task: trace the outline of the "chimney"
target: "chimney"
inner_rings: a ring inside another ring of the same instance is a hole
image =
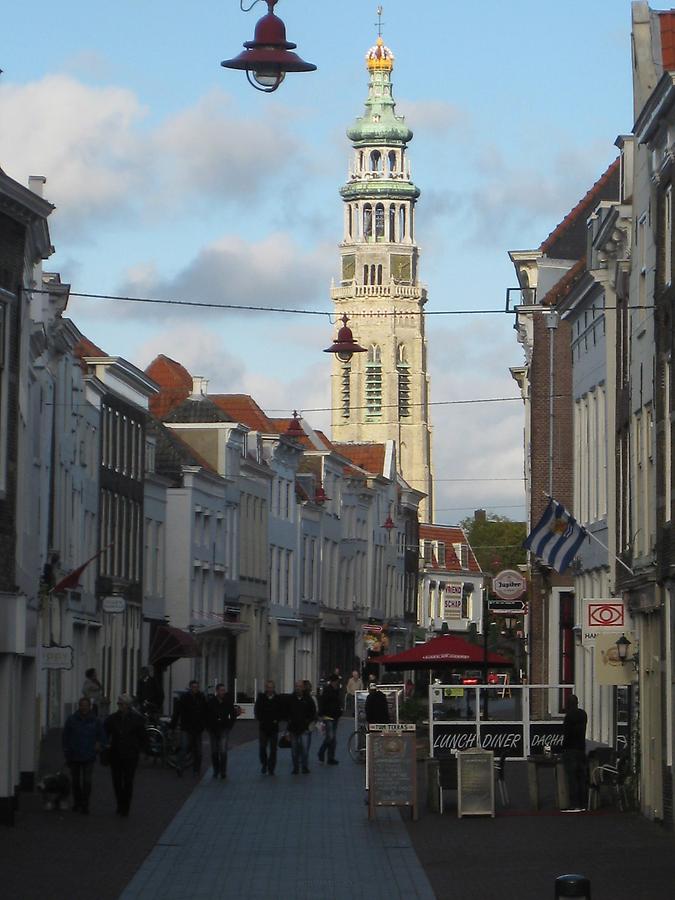
[[[46,177],[42,176],[29,176],[28,182],[28,186],[31,191],[42,198],[44,194],[43,188],[46,181]]]
[[[193,383],[192,388],[192,392],[189,399],[195,400],[199,400],[207,396],[208,379],[202,376],[193,376],[192,381]]]

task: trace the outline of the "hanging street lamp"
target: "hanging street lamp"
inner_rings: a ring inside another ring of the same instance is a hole
[[[232,69],[244,70],[250,84],[257,90],[268,93],[276,91],[288,72],[307,72],[316,70],[316,65],[306,62],[292,51],[297,45],[286,40],[286,30],[284,22],[274,14],[274,8],[278,0],[264,0],[268,6],[268,14],[262,17],[256,25],[253,40],[244,43],[245,50],[235,57],[221,62],[221,66]],[[247,9],[240,0],[240,8],[247,13],[260,0],[255,0]]]
[[[367,352],[366,349],[358,345],[354,339],[351,329],[348,326],[348,318],[346,314],[342,316],[343,327],[339,329],[335,342],[328,348],[322,352],[333,353],[337,356],[339,360],[346,363],[350,361],[354,353],[363,352]]]

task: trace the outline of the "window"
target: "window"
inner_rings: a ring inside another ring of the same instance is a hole
[[[389,210],[389,239],[390,243],[395,241],[395,224],[396,220],[395,207],[394,205],[390,205]]]
[[[672,281],[672,243],[673,239],[672,228],[672,184],[669,184],[665,189],[663,201],[663,282],[665,287],[671,286]]]
[[[385,212],[383,203],[378,203],[375,208],[375,236],[376,240],[383,240],[385,235]]]
[[[366,421],[379,420],[381,417],[382,405],[382,384],[381,351],[379,345],[371,345],[368,354],[368,360],[366,364],[366,377],[365,381],[366,405]]]
[[[382,160],[381,153],[377,150],[373,150],[370,155],[370,168],[371,172],[377,172],[381,171],[382,165]]]
[[[436,547],[437,551],[436,555],[439,567],[445,567],[446,563],[445,552],[445,544],[442,542],[438,542]]]
[[[406,418],[410,416],[410,370],[406,358],[406,352],[405,345],[399,344],[397,351],[398,402],[398,412],[399,418]]]
[[[397,165],[396,164],[396,152],[393,150],[391,150],[388,155],[388,159],[389,169],[390,174],[396,172]]]
[[[373,225],[372,220],[372,208],[371,204],[365,204],[363,208],[363,236],[366,241],[372,237],[372,229]]]
[[[399,206],[399,240],[402,241],[406,238],[406,211],[405,206]]]

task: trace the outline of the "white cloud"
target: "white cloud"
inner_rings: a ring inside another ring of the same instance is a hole
[[[397,113],[404,116],[408,125],[414,130],[424,134],[426,139],[447,139],[449,132],[460,127],[465,131],[469,127],[471,120],[469,112],[461,107],[446,101],[429,99],[425,100],[413,100],[403,99],[397,102]]]
[[[145,117],[145,110],[131,91],[112,87],[92,89],[65,75],[53,75],[24,86],[5,84],[0,89],[0,120],[12,123],[12,127],[3,129],[0,150],[3,168],[19,181],[26,182],[29,175],[44,175],[47,179],[45,197],[57,205],[60,227],[76,229],[91,221],[128,207],[133,191],[139,187],[139,174],[136,163],[140,142],[135,130]]]
[[[227,235],[205,247],[173,277],[163,277],[152,264],[139,264],[128,270],[119,291],[125,294],[165,298],[190,299],[219,304],[277,307],[317,307],[325,304],[328,309],[327,297],[335,252],[331,245],[307,249],[296,244],[287,234],[277,233],[252,244],[235,235]],[[156,315],[158,307],[147,307],[147,315]],[[167,315],[179,315],[178,309],[167,308]],[[133,315],[139,315],[139,307],[133,305]],[[195,315],[193,310],[186,310],[185,315]]]

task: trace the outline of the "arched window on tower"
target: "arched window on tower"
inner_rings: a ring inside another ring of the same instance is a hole
[[[383,203],[378,203],[375,208],[375,236],[376,240],[383,240],[385,235],[385,212]]]
[[[348,234],[349,238],[353,238],[353,210],[351,204],[348,204],[347,216],[348,218]]]
[[[389,208],[389,241],[394,243],[395,239],[395,224],[396,218],[395,207],[392,203]]]
[[[398,388],[398,413],[399,419],[410,417],[410,368],[407,359],[407,353],[405,345],[401,343],[397,348],[397,366]]]
[[[366,422],[372,422],[381,420],[382,406],[382,381],[381,350],[378,345],[374,344],[369,347],[366,365],[365,391],[366,411]]]
[[[405,206],[401,205],[399,208],[399,240],[402,241],[406,238],[406,213]]]
[[[394,150],[390,150],[388,155],[389,173],[392,174],[396,172],[397,165],[396,164],[396,153]]]
[[[364,240],[368,240],[372,238],[372,208],[371,204],[365,204],[363,208],[363,236]]]
[[[374,264],[370,266],[370,284],[375,286],[376,282],[376,267]]]
[[[370,168],[371,172],[380,172],[382,167],[382,159],[381,154],[379,150],[372,150],[370,156]]]
[[[377,269],[377,283],[378,285],[382,285],[383,268],[381,264],[378,264]]]
[[[363,173],[365,159],[363,151],[359,151],[359,172]]]

